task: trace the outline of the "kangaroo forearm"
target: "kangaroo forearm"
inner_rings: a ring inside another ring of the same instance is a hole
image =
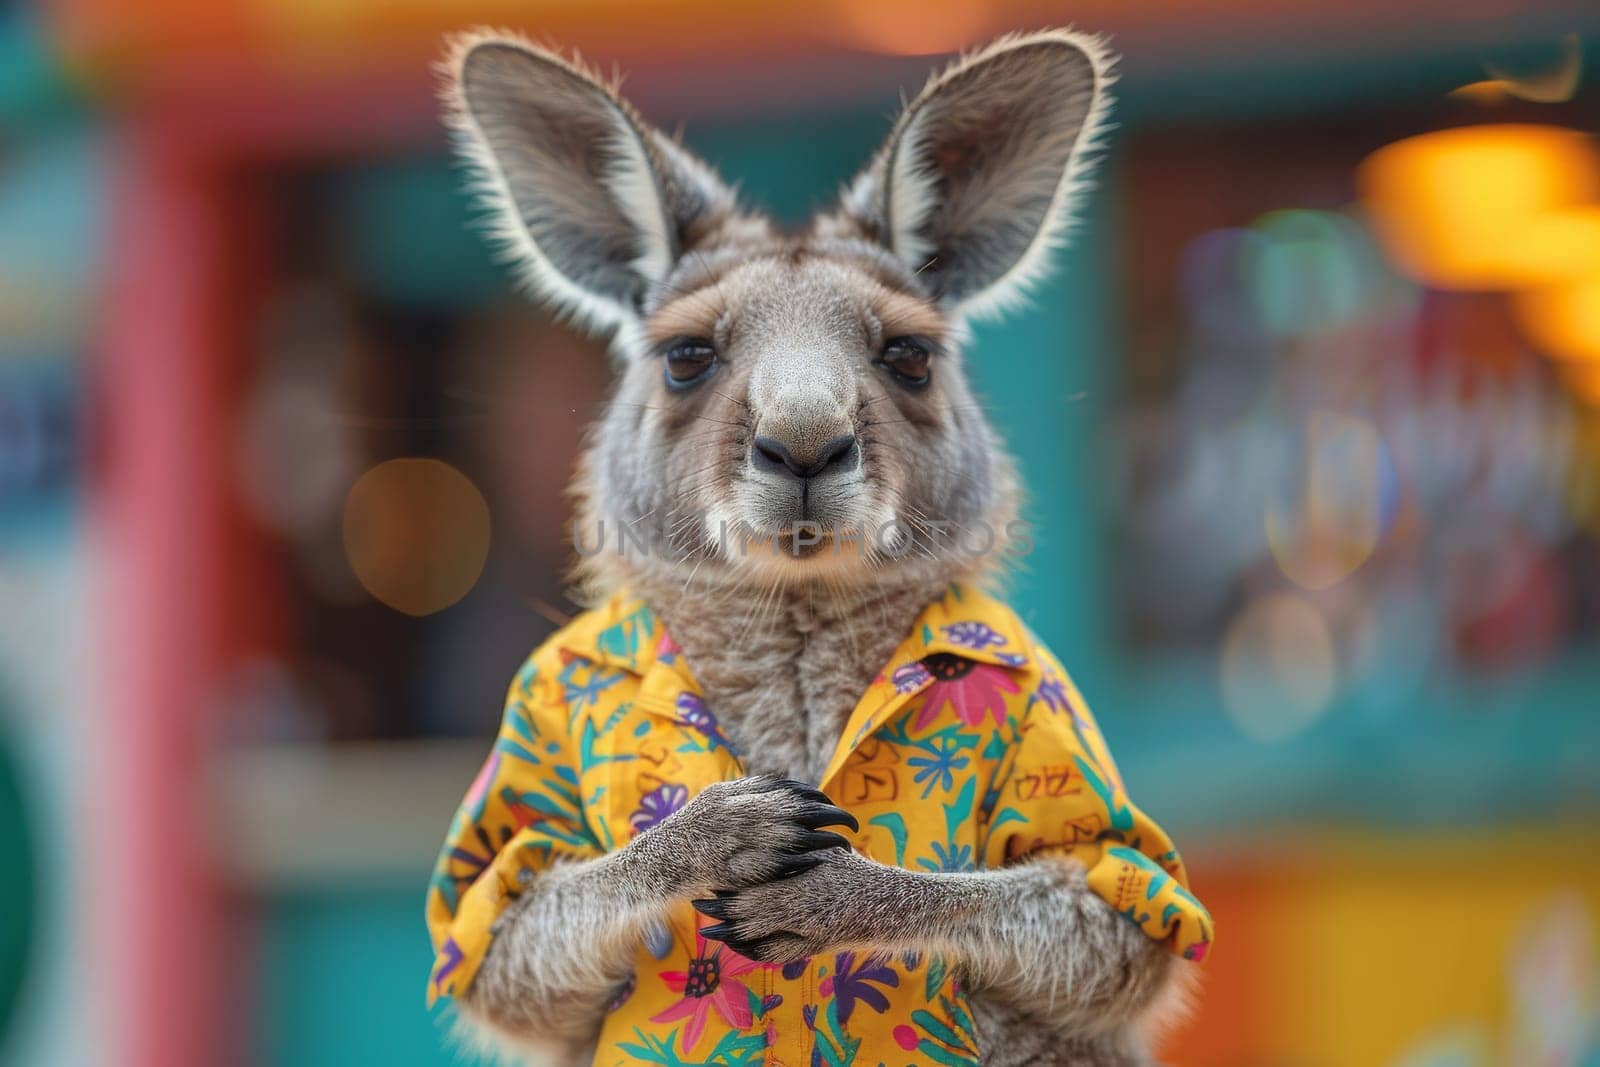
[[[873,911],[864,924],[876,946],[945,955],[959,966],[974,989],[1082,1031],[1119,1028],[1144,1016],[1171,979],[1171,955],[1089,890],[1081,865],[1055,857],[1043,856],[1006,869],[968,873],[924,874],[879,866],[887,900],[865,906]]]
[[[1171,980],[1173,956],[1089,889],[1082,866],[1062,858],[1043,856],[1007,869],[980,873],[935,876],[941,894],[971,918],[937,928],[949,954],[957,958],[974,987],[1039,1015],[1071,1020],[1076,1030],[1114,1029],[1143,1017]]]
[[[591,1037],[617,987],[631,973],[636,948],[651,925],[662,920],[670,897],[658,875],[659,867],[647,848],[628,847],[597,859],[560,863],[531,878],[519,897],[496,922],[493,942],[469,989],[460,997],[466,1015],[516,1039],[580,1041]]]

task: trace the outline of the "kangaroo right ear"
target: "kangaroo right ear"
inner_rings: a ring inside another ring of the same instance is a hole
[[[1109,107],[1114,55],[1100,38],[1064,29],[1006,36],[962,58],[932,77],[921,93],[906,106],[882,152],[845,192],[844,212],[904,263],[939,302],[955,314],[972,315],[1003,308],[1017,301],[1050,265],[1048,253],[1065,239],[1075,201],[1081,197]]]
[[[649,290],[666,279],[697,226],[735,209],[735,197],[710,169],[675,142],[648,127],[616,91],[579,64],[511,35],[476,32],[457,38],[445,63],[447,117],[493,216],[493,232],[513,256],[524,279],[535,292],[592,329],[605,330],[636,323]]]

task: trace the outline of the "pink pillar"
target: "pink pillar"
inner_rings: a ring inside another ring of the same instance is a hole
[[[282,647],[283,604],[270,550],[234,504],[234,402],[259,301],[271,278],[275,236],[269,181],[273,168],[308,159],[363,158],[438,142],[431,82],[421,66],[400,77],[366,76],[314,85],[280,81],[242,68],[223,71],[201,66],[118,115],[126,135],[109,169],[113,222],[93,393],[96,440],[91,532],[97,565],[91,592],[97,690],[80,804],[86,885],[82,889],[99,1052],[112,1067],[214,1067],[243,1061],[251,1037],[242,1011],[250,986],[248,945],[210,852],[216,827],[207,806],[206,761],[225,667],[241,653]]]
[[[228,237],[220,181],[159,137],[127,138],[110,169],[113,221],[94,399],[97,462],[91,534],[100,570],[91,588],[98,698],[92,712],[93,775],[82,791],[89,959],[96,984],[103,1060],[121,1067],[206,1067],[239,1061],[228,1042],[233,1003],[228,988],[226,902],[207,848],[212,830],[203,796],[207,740],[225,648],[226,489],[232,448],[225,409],[227,347],[221,314]]]

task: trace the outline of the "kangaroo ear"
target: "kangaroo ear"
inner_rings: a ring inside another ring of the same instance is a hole
[[[903,112],[882,152],[846,192],[843,210],[912,269],[940,302],[961,315],[981,314],[1017,303],[1048,268],[1048,252],[1064,241],[1076,201],[1081,199],[1112,101],[1108,91],[1115,57],[1101,38],[1063,29],[1004,37],[935,74]]]
[[[447,119],[491,213],[493,234],[507,249],[531,289],[589,327],[600,331],[636,323],[650,288],[663,282],[694,235],[713,218],[735,210],[735,196],[706,166],[673,141],[650,128],[615,90],[577,63],[514,36],[476,32],[456,39],[444,66]]]

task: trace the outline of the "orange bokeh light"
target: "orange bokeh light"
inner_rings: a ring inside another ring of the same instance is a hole
[[[489,509],[478,488],[456,468],[432,458],[408,457],[385,461],[364,473],[347,494],[342,536],[348,561],[359,582],[374,598],[405,614],[421,617],[443,610],[469,593],[480,577],[489,551],[491,528]]]
[[[1587,134],[1554,127],[1509,124],[1463,127],[1413,137],[1378,150],[1363,163],[1357,176],[1375,227],[1402,268],[1429,285],[1459,290],[1514,289],[1550,283],[1571,275],[1579,263],[1590,268],[1596,253],[1595,235],[1600,233],[1600,149]]]
[[[866,4],[841,0],[833,5],[830,11],[848,42],[857,47],[887,55],[932,55],[959,50],[983,36],[994,15],[990,3],[980,0],[930,3],[926,0],[877,0]]]
[[[1557,368],[1559,377],[1566,388],[1574,397],[1587,406],[1600,409],[1600,362],[1562,362]]]
[[[1600,368],[1600,238],[1590,249],[1592,273],[1559,284],[1527,289],[1513,295],[1513,304],[1520,326],[1534,343],[1560,360],[1592,362]]]

